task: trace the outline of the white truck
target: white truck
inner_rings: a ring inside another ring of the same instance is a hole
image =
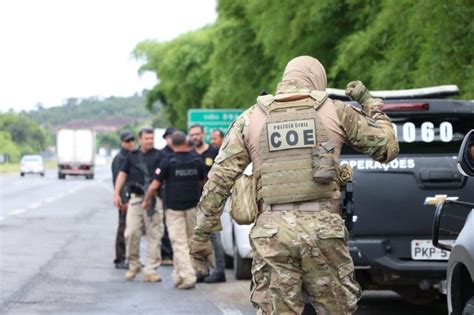
[[[166,141],[163,137],[164,133],[165,133],[166,129],[162,128],[155,128],[154,131],[154,146],[155,148],[160,150],[164,148],[166,145]]]
[[[96,136],[95,131],[88,129],[58,129],[56,136],[56,148],[58,167],[58,179],[65,179],[67,175],[84,175],[88,179],[94,179],[94,165],[96,146]]]

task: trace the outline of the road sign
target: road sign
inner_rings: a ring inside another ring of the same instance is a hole
[[[189,109],[187,119],[188,128],[195,124],[199,124],[203,126],[205,130],[206,136],[205,140],[209,143],[210,139],[210,135],[213,130],[219,129],[225,133],[232,123],[243,111],[242,109]]]

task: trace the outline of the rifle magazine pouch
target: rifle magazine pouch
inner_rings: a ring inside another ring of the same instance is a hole
[[[312,148],[312,167],[313,179],[316,183],[323,184],[328,184],[336,178],[336,163],[334,155],[334,150],[335,146],[334,141],[330,140],[323,143],[319,146]]]

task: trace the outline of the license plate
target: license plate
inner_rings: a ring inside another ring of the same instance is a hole
[[[412,259],[417,260],[448,260],[450,255],[450,251],[442,250],[433,246],[431,240],[411,240],[411,253]],[[440,240],[440,243],[451,245],[453,245],[455,241],[453,240]]]

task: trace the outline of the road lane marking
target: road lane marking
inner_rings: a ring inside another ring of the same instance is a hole
[[[220,303],[215,303],[215,304],[223,314],[224,315],[242,315],[242,312],[238,309],[235,306],[224,303],[218,302]]]
[[[30,205],[25,208],[16,209],[9,212],[8,215],[13,216],[25,213],[27,210],[31,210],[36,209],[47,204],[55,201],[68,196],[69,195],[74,193],[84,188],[86,186],[84,185],[79,185],[70,190],[65,193],[60,193],[54,197],[50,197],[40,202],[34,203]]]
[[[37,208],[39,208],[42,204],[43,206],[43,202],[37,202],[39,203],[35,203],[30,205],[25,209],[30,210]]]
[[[50,197],[45,199],[44,202],[46,203],[50,203],[55,201],[59,198],[57,196],[55,197]]]

